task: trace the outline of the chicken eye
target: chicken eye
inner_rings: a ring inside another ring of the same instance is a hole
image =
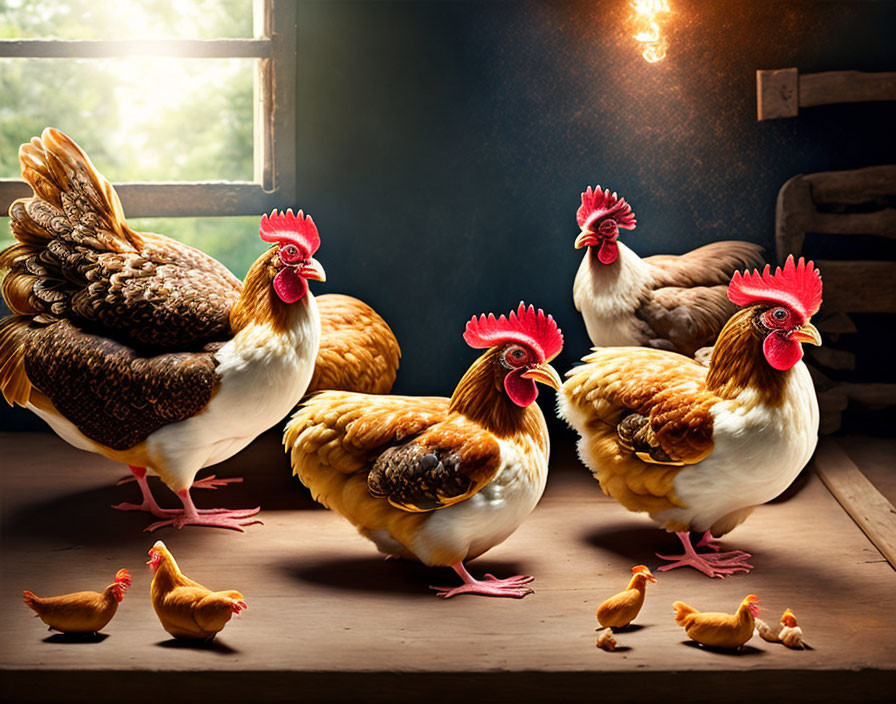
[[[300,252],[297,246],[292,244],[288,244],[280,248],[279,252],[281,260],[285,263],[292,263],[296,261],[300,258]]]
[[[519,367],[527,362],[529,354],[522,346],[515,345],[508,348],[503,355],[503,360],[506,366],[513,368]]]
[[[776,321],[784,321],[788,316],[787,311],[782,308],[776,308],[772,314]]]

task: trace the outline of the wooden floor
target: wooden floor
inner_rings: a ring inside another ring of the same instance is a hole
[[[617,636],[621,648],[614,654],[595,649],[595,606],[625,585],[632,564],[658,565],[653,551],[675,551],[677,541],[605,498],[568,449],[555,453],[548,490],[537,510],[508,541],[471,564],[472,573],[535,574],[535,594],[521,601],[462,596],[445,602],[434,597],[426,585],[455,583],[452,572],[384,559],[341,518],[316,506],[290,475],[275,436],[269,435],[223,466],[219,474],[246,474],[246,485],[196,493],[198,505],[249,506],[261,501],[264,526],[251,526],[246,534],[199,528],[143,534],[147,515],[112,511],[108,505],[137,498],[135,486],[113,486],[123,467],[70,448],[54,436],[0,434],[2,513],[0,520],[2,700],[87,702],[276,701],[426,702],[525,701],[834,701],[891,702],[896,681],[896,574],[812,472],[806,472],[783,498],[759,509],[723,543],[756,554],[753,574],[712,581],[689,569],[663,574],[650,588],[637,630]],[[250,608],[233,620],[211,648],[186,646],[169,638],[155,618],[147,595],[152,574],[144,564],[148,548],[161,537],[189,576],[214,589],[237,588],[245,594]],[[705,610],[733,610],[747,593],[757,593],[764,616],[773,622],[786,606],[795,611],[813,650],[794,651],[753,638],[740,654],[726,654],[695,647],[673,621],[671,603],[679,598]],[[121,566],[133,572],[134,585],[99,642],[77,643],[49,633],[20,600],[25,587],[43,595],[104,587]],[[896,442],[851,439],[842,446],[857,453],[854,460],[892,469]],[[173,505],[172,497],[159,484],[160,501]]]

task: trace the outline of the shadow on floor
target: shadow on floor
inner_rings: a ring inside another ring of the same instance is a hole
[[[102,642],[109,637],[108,634],[100,633],[56,633],[43,639],[43,643],[54,644],[97,644]]]
[[[754,647],[749,645],[744,645],[736,649],[727,649],[704,645],[692,640],[681,641],[682,645],[711,653],[725,656],[746,657],[761,655],[765,655],[766,651]]]
[[[371,593],[384,593],[431,596],[430,585],[453,586],[461,584],[460,578],[449,568],[443,567],[431,568],[419,563],[403,560],[387,560],[382,556],[373,555],[365,558],[335,558],[309,563],[286,563],[279,566],[280,570],[296,581],[305,582],[331,588]],[[468,567],[475,578],[482,578],[485,573],[492,573],[499,579],[523,573],[522,569],[518,564],[504,561],[478,560]]]
[[[230,655],[239,654],[239,650],[235,649],[218,639],[210,640],[193,640],[172,638],[170,639],[156,643],[157,646],[168,649],[193,650],[198,651],[210,652],[222,655]]]

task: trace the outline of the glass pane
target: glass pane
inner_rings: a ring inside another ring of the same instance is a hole
[[[203,38],[247,38],[253,36],[252,0],[4,0],[0,5],[0,38],[48,38],[78,40],[119,39]]]
[[[60,128],[82,146],[99,170],[112,181],[253,180],[253,95],[254,59],[175,59],[137,58],[68,60],[48,59],[0,59],[0,179],[20,176],[17,148],[48,126]]]
[[[130,226],[139,231],[150,231],[166,235],[184,242],[202,250],[213,256],[230,269],[240,279],[244,278],[250,266],[269,245],[263,242],[258,235],[260,216],[213,218],[159,218],[129,219]],[[0,250],[16,242],[9,231],[9,217],[0,218]]]

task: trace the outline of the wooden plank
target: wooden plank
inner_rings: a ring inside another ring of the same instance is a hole
[[[816,260],[816,264],[822,275],[824,283],[824,307],[826,311],[861,313],[896,313],[896,262],[880,261],[848,261]],[[856,281],[862,281],[861,287],[856,285]]]
[[[875,212],[859,213],[827,213],[815,212],[812,216],[807,228],[809,232],[824,234],[844,234],[873,235],[896,238],[896,209],[886,208]]]
[[[805,74],[799,76],[799,107],[809,107],[837,103],[896,100],[896,72],[881,72],[871,73],[856,71],[832,71],[819,73]]]
[[[787,117],[792,117],[798,115],[798,71],[794,68],[777,70],[757,70],[756,75],[757,97],[757,115],[759,121]]]
[[[272,53],[272,41],[268,38],[246,39],[207,39],[123,40],[55,40],[33,39],[0,39],[0,58],[86,58],[131,57],[218,58],[269,58]]]
[[[896,165],[881,165],[854,170],[819,172],[802,176],[811,186],[812,201],[817,205],[833,205],[865,203],[896,194]]]
[[[210,181],[190,183],[146,183],[134,182],[113,184],[121,200],[127,217],[202,217],[260,215],[274,208],[283,209],[296,206],[294,200],[277,191],[266,192],[260,184],[249,182],[220,182]],[[32,195],[30,187],[23,181],[4,179],[0,181],[0,211],[5,213],[15,199]]]
[[[789,254],[799,255],[802,250],[808,226],[815,213],[815,208],[811,198],[811,186],[802,175],[797,175],[786,181],[779,191],[776,203],[775,236],[776,240],[776,252],[779,264],[783,265]]]
[[[269,6],[267,22],[272,41],[271,72],[271,98],[270,133],[266,143],[272,164],[272,186],[280,195],[281,200],[296,203],[299,198],[297,187],[297,165],[296,126],[297,106],[296,85],[297,55],[297,16],[299,4],[290,0],[266,0]]]
[[[896,509],[874,486],[860,471],[835,440],[826,439],[821,441],[819,449],[815,454],[814,463],[817,472],[827,487],[838,501],[892,566],[896,569]]]
[[[111,511],[109,504],[137,497],[135,485],[113,486],[126,469],[106,459],[77,451],[51,434],[0,434],[4,466],[0,479],[0,624],[0,701],[94,702],[156,702],[163,682],[165,702],[378,701],[393,704],[474,700],[594,702],[595,691],[608,700],[656,703],[674,687],[676,701],[727,703],[750,701],[881,702],[891,696],[896,667],[896,575],[813,472],[806,473],[787,497],[757,508],[750,518],[722,541],[724,549],[743,548],[755,554],[753,574],[712,581],[689,569],[662,573],[649,591],[635,630],[616,637],[627,650],[608,654],[595,649],[595,606],[626,584],[633,564],[658,565],[654,552],[677,551],[677,540],[606,497],[576,459],[571,442],[555,443],[545,498],[512,537],[469,565],[473,574],[534,574],[536,593],[521,601],[464,597],[446,601],[433,598],[426,585],[456,579],[450,571],[385,559],[341,517],[317,507],[292,477],[276,431],[263,436],[233,459],[213,469],[220,476],[245,475],[245,483],[195,495],[198,505],[262,506],[263,526],[251,526],[246,534],[191,528],[143,534],[149,515]],[[250,608],[230,623],[210,648],[174,644],[159,626],[150,603],[146,552],[156,539],[165,540],[188,575],[211,587],[241,589]],[[671,602],[682,598],[697,608],[730,610],[749,592],[758,594],[767,616],[793,608],[814,650],[799,653],[754,637],[742,653],[728,655],[686,645],[687,638],[672,618]],[[68,644],[50,635],[21,602],[22,588],[50,594],[100,586],[121,566],[131,570],[134,582],[100,643]],[[174,506],[175,498],[151,477],[160,504]],[[832,606],[848,605],[849,626],[832,615]]]

